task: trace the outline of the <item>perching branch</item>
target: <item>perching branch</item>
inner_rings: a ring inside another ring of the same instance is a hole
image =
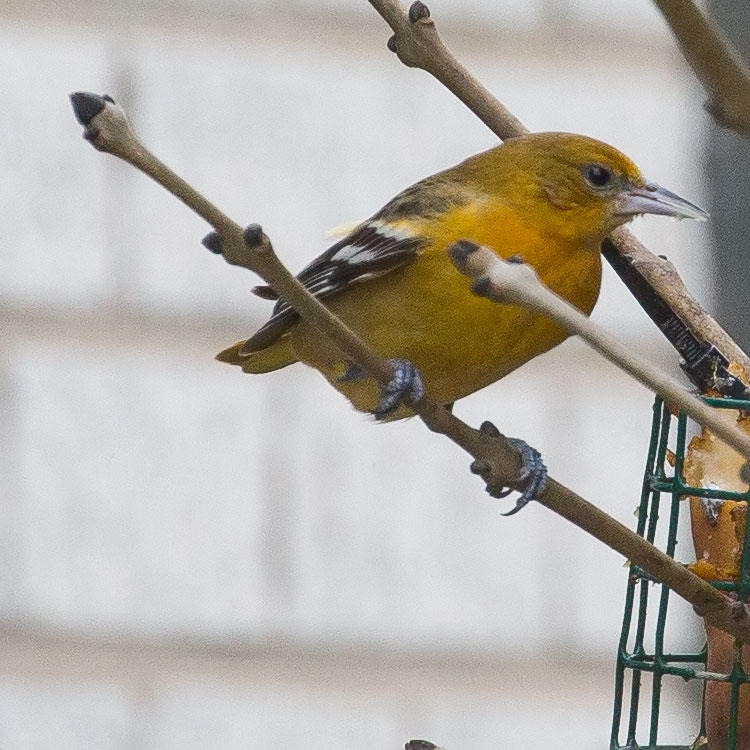
[[[160,184],[208,222],[216,230],[203,241],[209,249],[224,256],[228,262],[259,274],[306,320],[330,336],[345,355],[382,383],[386,383],[392,376],[391,367],[309,293],[286,269],[276,256],[269,240],[256,223],[244,229],[230,219],[148,151],[133,133],[122,110],[110,99],[79,92],[71,97],[77,118],[84,127],[84,136],[98,150],[110,153],[128,162]],[[750,642],[750,614],[743,604],[734,602],[629,529],[567,488],[551,479],[539,501],[617,551],[691,603],[708,621],[737,638]],[[430,430],[447,436],[473,457],[472,471],[482,477],[490,488],[504,486],[519,488],[520,457],[514,448],[488,422],[476,431],[427,396],[411,406]]]
[[[442,83],[488,126],[502,140],[525,134],[529,131],[480,83],[459,63],[441,39],[427,7],[419,0],[411,5],[408,15],[398,0],[368,0],[393,30],[394,35],[388,42],[389,49],[395,52],[403,63],[429,72]],[[657,257],[626,229],[620,228],[612,236],[619,253],[628,257],[660,296],[667,300],[674,311],[695,333],[700,333],[704,340],[714,344],[730,361],[741,365],[750,375],[750,359],[721,327],[685,289],[671,264]],[[675,0],[676,4],[682,7],[683,0]]]
[[[710,18],[700,10],[694,0],[652,0],[669,25],[687,61],[707,92],[709,98],[705,106],[717,123],[746,137],[750,137],[750,70]]]
[[[558,322],[570,332],[578,335],[595,350],[650,389],[710,430],[718,437],[743,455],[750,458],[750,436],[719,416],[716,411],[690,393],[677,381],[622,343],[569,303],[554,293],[543,284],[532,267],[523,263],[503,260],[491,249],[464,240],[450,248],[451,257],[458,270],[474,280],[472,291],[476,294],[501,304],[516,303]]]
[[[145,148],[131,129],[123,112],[111,99],[87,93],[76,93],[71,97],[77,118],[85,128],[84,137],[98,150],[115,155],[134,166],[170,192],[213,227],[215,231],[203,240],[209,250],[222,255],[228,263],[245,268],[259,275],[306,320],[329,335],[343,353],[381,383],[386,384],[393,376],[391,365],[375,353],[353,332],[337,318],[286,269],[276,255],[269,239],[255,223],[244,229],[229,218]],[[518,487],[519,455],[503,438],[497,439],[488,431],[474,430],[427,396],[413,408],[432,431],[445,434],[476,459],[491,464],[493,477],[507,486]]]

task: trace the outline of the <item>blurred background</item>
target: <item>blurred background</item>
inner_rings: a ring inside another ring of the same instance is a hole
[[[376,427],[311,371],[298,367],[254,379],[213,360],[214,352],[254,332],[271,307],[248,293],[256,279],[213,256],[199,244],[208,227],[148,179],[82,141],[66,95],[75,89],[109,93],[125,107],[137,129],[156,153],[242,224],[260,221],[283,259],[295,270],[325,248],[327,229],[368,216],[402,187],[496,143],[493,135],[431,77],[402,66],[384,47],[390,31],[365,0],[56,0],[3,0],[0,11],[0,461],[0,748],[396,750],[410,737],[426,737],[452,750],[519,749],[553,745],[591,750],[608,747],[614,663],[626,577],[622,558],[534,504],[511,520],[499,516],[511,503],[489,499],[459,450],[414,421]],[[532,129],[581,131],[620,147],[654,180],[714,211],[721,189],[732,193],[730,224],[743,206],[736,196],[737,137],[713,132],[697,85],[650,0],[432,0],[430,6],[446,42],[481,80]],[[541,450],[553,475],[632,527],[649,434],[651,395],[574,340],[458,405],[457,414],[475,425],[486,418]],[[632,228],[654,250],[669,256],[701,302],[739,320],[745,292],[718,300],[716,278],[736,281],[741,269],[726,271],[707,225],[653,218],[636,220]],[[608,269],[594,318],[676,373],[675,356],[614,275]],[[663,727],[663,741],[688,743],[697,728],[696,698],[676,686]],[[677,606],[673,628],[681,643],[696,646],[702,637],[696,620]]]

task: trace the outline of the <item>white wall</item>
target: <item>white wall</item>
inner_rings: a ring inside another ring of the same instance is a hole
[[[73,90],[107,91],[127,106],[138,129],[155,151],[240,222],[259,221],[294,269],[325,248],[327,228],[368,215],[401,187],[494,143],[493,135],[433,80],[401,66],[385,48],[388,29],[364,0],[286,3],[194,0],[190,3],[5,0],[0,12],[0,362],[0,626],[0,748],[398,748],[411,736],[426,736],[453,749],[532,748],[551,742],[594,750],[608,743],[613,667],[626,578],[621,559],[538,506],[505,520],[455,447],[413,422],[375,427],[313,373],[299,368],[252,379],[211,359],[218,349],[252,332],[269,310],[247,292],[255,279],[224,264],[199,245],[207,227],[147,179],[82,142],[66,96]],[[701,98],[649,2],[435,0],[430,4],[446,40],[494,92],[532,128],[584,131],[623,148],[652,178],[701,203]],[[473,424],[486,418],[540,448],[555,476],[632,526],[650,421],[650,396],[575,342],[570,342],[457,407]],[[670,256],[700,297],[710,295],[710,266],[702,227],[650,218],[634,226],[651,247]],[[670,363],[671,353],[617,280],[608,275],[595,316],[647,354]],[[667,723],[675,741],[687,742],[693,724],[675,711]]]

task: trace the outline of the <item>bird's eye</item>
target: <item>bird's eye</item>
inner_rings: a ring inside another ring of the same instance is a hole
[[[606,168],[597,164],[588,165],[584,170],[584,174],[585,178],[590,185],[596,188],[602,188],[607,186],[612,180],[612,173]]]

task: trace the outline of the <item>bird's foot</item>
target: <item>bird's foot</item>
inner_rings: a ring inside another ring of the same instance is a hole
[[[393,375],[390,381],[382,388],[380,398],[377,405],[373,411],[376,420],[381,421],[389,416],[403,403],[412,404],[418,402],[425,394],[425,390],[421,376],[417,368],[409,360],[389,359],[389,363],[393,369]],[[367,376],[366,372],[359,366],[352,364],[340,378],[338,382],[344,382],[357,380]]]
[[[425,390],[421,375],[416,367],[409,360],[391,359],[389,363],[393,368],[393,375],[390,381],[382,388],[379,402],[373,412],[376,420],[382,421],[395,412],[401,403],[412,404],[421,400],[425,394]]]
[[[518,482],[524,486],[513,509],[501,515],[508,516],[513,515],[519,511],[531,501],[539,498],[546,490],[548,479],[547,469],[538,451],[522,440],[514,438],[506,438],[509,444],[519,452],[521,459],[521,467]],[[472,472],[480,475],[486,481],[486,490],[492,497],[499,498],[507,497],[513,490],[493,480],[490,474],[490,468],[488,462],[476,461],[471,464]],[[491,422],[484,422],[479,430],[493,437],[498,437],[502,435]]]
[[[380,399],[372,413],[379,422],[387,418],[398,408],[401,403],[414,404],[425,395],[424,384],[417,368],[407,359],[389,359],[388,363],[393,369],[393,376],[383,387],[380,392]],[[339,379],[339,383],[343,383],[367,377],[367,373],[358,365],[351,364]]]

